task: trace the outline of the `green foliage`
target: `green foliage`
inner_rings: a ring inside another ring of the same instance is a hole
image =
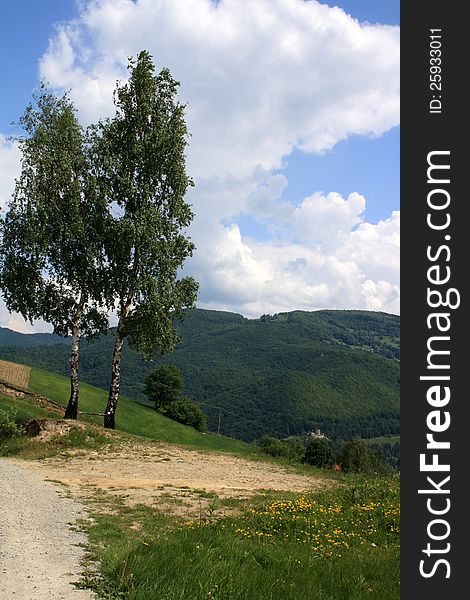
[[[0,409],[9,413],[15,415],[15,422],[21,424],[28,420],[36,418],[57,418],[57,413],[47,410],[39,406],[33,401],[27,398],[16,397],[16,398],[0,393]]]
[[[328,441],[323,438],[311,438],[307,444],[305,450],[304,462],[313,466],[321,468],[330,468],[334,462],[332,449]]]
[[[16,413],[5,410],[0,408],[0,437],[13,437],[21,435],[25,433],[24,428],[16,423]]]
[[[168,365],[164,364],[156,367],[148,374],[145,380],[144,393],[150,403],[154,405],[156,410],[160,412],[164,411],[167,406],[179,397],[183,388],[183,379],[180,370],[174,365]]]
[[[96,162],[101,167],[97,186],[101,197],[105,198],[108,204],[117,203],[121,213],[112,219],[107,239],[107,249],[110,265],[107,274],[109,283],[118,295],[120,319],[125,321],[125,336],[129,338],[131,346],[148,357],[157,349],[164,352],[171,350],[178,338],[172,325],[174,318],[181,318],[183,308],[194,305],[197,284],[190,278],[178,279],[177,274],[185,259],[193,253],[194,245],[181,231],[190,225],[193,215],[190,208],[183,198],[192,181],[185,173],[185,152],[188,135],[184,119],[184,107],[178,103],[176,96],[179,85],[165,68],[155,77],[152,56],[143,50],[136,59],[129,62],[130,78],[126,84],[118,84],[115,94],[116,113],[113,119],[102,122],[95,127],[93,139],[96,145]]]
[[[207,418],[199,405],[187,397],[181,397],[181,392],[183,388],[183,379],[180,370],[174,365],[159,365],[150,372],[145,381],[144,393],[149,401],[155,405],[155,409],[169,418],[179,423],[193,427],[199,431],[207,432]]]
[[[94,160],[98,171],[97,192],[108,206],[117,205],[117,214],[111,213],[105,236],[106,253],[108,261],[107,280],[110,291],[118,300],[118,324],[112,362],[111,382],[105,420],[105,427],[113,427],[120,385],[120,370],[122,342],[127,337],[131,347],[148,359],[156,350],[163,354],[172,350],[179,338],[173,324],[175,320],[183,318],[183,310],[194,305],[198,286],[191,277],[179,278],[179,271],[187,257],[193,255],[194,245],[184,232],[194,218],[190,207],[184,200],[187,188],[193,184],[185,171],[185,152],[188,134],[184,118],[184,108],[177,100],[178,84],[166,68],[157,75],[149,52],[141,51],[136,60],[130,59],[129,64],[130,77],[127,83],[117,85],[114,97],[116,112],[113,119],[100,122],[93,129]]]
[[[290,450],[291,455],[290,457],[294,460],[298,462],[303,462],[305,456],[306,446],[300,439],[294,438],[290,438],[282,441],[287,445]]]
[[[350,346],[338,340],[335,334],[339,330],[347,330],[359,338],[365,330],[374,343],[387,338],[398,345],[399,316],[361,311],[328,311],[283,313],[274,317],[249,320],[233,313],[197,309],[188,311],[186,318],[178,328],[183,340],[168,358],[155,357],[153,363],[146,362],[130,349],[125,349],[122,366],[122,393],[134,398],[144,400],[143,381],[155,364],[174,364],[182,371],[185,383],[184,393],[200,402],[208,417],[209,430],[217,430],[219,411],[222,407],[221,433],[251,441],[266,433],[279,438],[302,434],[318,427],[331,439],[371,438],[380,435],[396,435],[399,431],[399,363],[368,347]],[[109,363],[112,352],[113,336],[103,337],[82,345],[80,367],[83,378],[94,386],[109,387]],[[0,357],[67,374],[66,350],[62,344],[34,349],[0,346]]]
[[[90,168],[87,137],[77,120],[72,102],[66,94],[59,99],[41,86],[40,94],[35,99],[35,103],[28,106],[20,123],[27,135],[18,139],[22,157],[22,170],[16,184],[15,192],[5,217],[0,223],[0,283],[8,309],[22,314],[25,319],[42,318],[53,325],[55,333],[66,336],[72,332],[73,322],[77,321],[83,333],[103,332],[108,328],[107,312],[103,310],[102,275],[103,248],[99,225],[104,213],[104,206],[96,191]]]
[[[259,441],[259,445],[262,451],[266,454],[270,456],[277,457],[292,458],[292,451],[290,447],[284,442],[278,439],[268,435],[263,435]]]
[[[281,458],[286,458],[300,463],[303,461],[305,454],[305,445],[297,439],[282,440],[265,434],[259,440],[258,444],[262,452],[270,456]]]
[[[58,344],[64,342],[61,337],[54,334],[46,333],[35,333],[26,335],[0,326],[0,347],[9,346],[28,347],[32,347]]]
[[[190,427],[184,426],[156,412],[153,408],[147,407],[122,396],[119,415],[116,422],[117,430],[155,440],[184,445],[191,448],[202,450],[212,450],[232,453],[247,457],[259,457],[260,453],[255,446],[219,435],[209,433],[205,434],[199,432]],[[67,378],[53,373],[32,368],[29,386],[31,390],[65,405],[70,383]],[[107,392],[86,384],[81,384],[81,402],[82,410],[88,412],[100,412],[106,401]],[[101,423],[101,418],[91,416],[84,419],[93,423]]]
[[[369,447],[365,441],[359,438],[354,438],[353,440],[343,443],[342,447],[339,453],[338,460],[343,470],[348,473],[359,473],[378,472],[382,473],[386,472],[390,469],[384,459],[384,455],[380,448],[376,447]]]
[[[103,333],[108,329],[107,307],[104,286],[104,255],[103,236],[106,208],[102,198],[96,194],[96,181],[92,171],[91,154],[87,137],[76,117],[74,106],[66,94],[59,99],[41,86],[40,93],[26,110],[20,122],[27,136],[18,139],[22,156],[20,177],[16,182],[15,192],[4,219],[0,221],[0,284],[8,310],[20,312],[25,319],[41,318],[52,324],[55,333],[64,336],[72,333],[72,343],[70,364],[71,386],[70,402],[66,412],[66,418],[76,418],[78,407],[78,348],[80,335]]]
[[[199,405],[197,403],[186,397],[182,397],[174,400],[165,406],[161,411],[164,415],[173,420],[184,425],[190,426],[199,431],[203,432],[207,431],[207,420],[206,416]]]

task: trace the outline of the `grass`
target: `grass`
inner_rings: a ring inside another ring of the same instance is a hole
[[[251,498],[222,500],[199,489],[200,497],[209,501],[196,521],[189,522],[168,513],[168,498],[156,499],[152,506],[127,506],[124,497],[113,496],[90,489],[89,510],[93,519],[85,524],[89,538],[89,559],[100,566],[100,574],[92,569],[84,578],[81,586],[93,588],[100,598],[111,600],[247,600],[399,600],[399,478],[364,478],[340,473],[335,476],[341,485],[327,491],[303,495],[283,492],[263,492]],[[152,410],[122,397],[118,406],[117,425],[122,431],[204,450],[226,451],[253,458],[261,456],[253,446],[211,434],[204,435],[166,419]],[[81,448],[94,449],[130,438],[114,431],[108,439],[100,429],[91,426],[40,444],[22,435],[0,443],[0,453],[38,458]],[[29,389],[65,404],[68,397],[68,379],[33,368]],[[0,394],[0,409],[16,412],[18,421],[34,418],[57,418],[57,414],[48,412],[26,399],[16,399]],[[81,384],[80,409],[89,412],[101,412],[106,402],[105,391]],[[330,472],[304,468],[313,473],[331,477]],[[230,509],[227,516],[222,515],[221,508]],[[87,417],[91,421],[100,422],[100,417]]]
[[[181,445],[193,450],[226,452],[251,460],[273,463],[300,474],[326,476],[319,469],[284,458],[269,457],[255,445],[210,433],[201,433],[190,427],[184,426],[161,415],[151,408],[121,396],[118,403],[116,435],[107,440],[108,444],[132,441],[138,443],[147,439]],[[0,440],[0,455],[13,455],[27,459],[37,459],[51,456],[68,449],[93,449],[97,442],[91,439],[95,434],[90,429],[91,435],[75,434],[57,438],[57,443],[39,444],[25,437]],[[68,400],[70,382],[66,377],[39,369],[31,369],[29,387],[30,391],[40,394],[65,406]],[[57,413],[48,411],[36,405],[32,399],[24,398],[14,398],[0,393],[0,408],[16,414],[16,421],[20,423],[35,418],[44,418],[55,419],[62,418]],[[80,383],[80,410],[86,412],[103,412],[107,399],[107,392],[84,383]],[[98,416],[80,415],[79,422],[100,426],[103,418]]]
[[[38,406],[33,402],[23,398],[14,398],[0,392],[0,408],[16,415],[16,420],[18,423],[35,418],[56,418],[58,417],[57,413],[46,410]]]
[[[120,395],[116,416],[116,427],[121,431],[155,440],[188,446],[194,449],[229,452],[246,457],[256,457],[261,455],[256,446],[211,433],[203,434],[190,427],[186,427],[159,414],[151,408],[133,401]],[[70,383],[67,378],[50,372],[38,369],[31,369],[29,389],[58,402],[65,406],[68,400]],[[107,399],[107,392],[81,382],[80,387],[80,403],[79,410],[86,412],[104,412]],[[98,424],[102,424],[102,417],[80,417],[87,420]]]
[[[399,489],[397,479],[361,479],[344,476],[344,486],[333,491],[312,495],[274,494],[270,497],[258,498],[238,515],[219,519],[215,510],[196,522],[178,522],[165,516],[159,509],[140,506],[130,509],[118,500],[112,498],[112,514],[95,514],[89,533],[93,556],[101,561],[102,578],[88,581],[102,597],[135,600],[220,600],[244,600],[248,598],[267,600],[348,600],[399,600],[399,542],[398,507]]]
[[[104,445],[108,445],[115,441],[120,441],[119,436],[111,436],[108,432],[104,435],[99,429],[91,426],[83,430],[72,430],[66,435],[54,435],[45,443],[40,443],[26,435],[8,436],[0,436],[0,456],[14,456],[30,460],[50,457],[68,450],[91,450],[100,448]],[[58,419],[57,413],[48,411],[38,406],[31,400],[24,398],[13,398],[0,392],[0,411],[6,411],[19,424],[31,419]]]

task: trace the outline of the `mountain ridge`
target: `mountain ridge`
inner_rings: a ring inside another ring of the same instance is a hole
[[[319,427],[331,437],[346,439],[355,435],[366,437],[399,433],[399,316],[365,311],[295,311],[249,319],[235,313],[193,309],[178,327],[184,340],[171,354],[145,362],[128,347],[124,350],[121,393],[142,401],[143,380],[150,369],[160,363],[176,364],[183,372],[186,394],[199,402],[208,415],[210,429],[217,430],[220,417],[224,434],[250,441],[265,433],[288,436]],[[4,345],[4,329],[0,330],[0,358],[44,368],[66,375],[68,371],[68,345],[66,340],[52,344],[53,337],[44,338],[47,344],[21,345],[21,337],[12,345]],[[113,336],[112,334],[81,343],[80,366],[81,380],[106,389],[108,385]]]

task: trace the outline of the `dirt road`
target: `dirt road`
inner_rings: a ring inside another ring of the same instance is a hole
[[[334,485],[331,480],[302,475],[287,470],[281,466],[261,461],[253,461],[223,453],[196,451],[169,444],[140,442],[136,444],[124,444],[120,447],[104,448],[98,451],[80,451],[75,455],[71,452],[28,464],[28,468],[33,469],[44,478],[64,483],[75,498],[89,498],[94,491],[121,497],[129,505],[140,503],[157,507],[190,519],[195,517],[208,492],[216,494],[220,498],[234,497],[246,498],[263,490],[273,490],[297,492],[317,490]]]
[[[85,536],[71,530],[69,524],[85,516],[79,500],[89,500],[95,493],[118,496],[129,505],[141,503],[153,506],[184,519],[194,519],[215,494],[220,498],[232,497],[245,498],[264,490],[309,491],[334,485],[330,480],[297,474],[277,465],[260,461],[251,461],[227,454],[196,451],[162,443],[140,442],[107,447],[94,451],[69,451],[50,458],[33,461],[24,461],[0,458],[0,599],[37,600],[55,600],[90,599],[94,597],[91,592],[75,589],[70,583],[78,580],[83,549],[77,545],[86,542]],[[65,497],[64,489],[44,480],[60,482],[75,500]]]
[[[86,516],[79,504],[64,496],[58,486],[44,481],[41,475],[8,460],[0,459],[0,598],[6,600],[89,600],[95,597],[91,592],[77,589],[71,583],[78,580],[81,570],[80,561],[85,551],[78,545],[86,542],[86,536],[71,529],[69,524]]]

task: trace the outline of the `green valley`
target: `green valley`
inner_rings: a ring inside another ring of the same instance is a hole
[[[297,311],[249,320],[235,313],[196,309],[188,312],[185,320],[179,327],[183,342],[170,354],[147,362],[129,348],[125,348],[122,372],[122,392],[125,396],[145,402],[142,390],[145,376],[158,363],[176,364],[184,374],[185,393],[199,403],[208,416],[210,430],[216,431],[220,415],[220,432],[226,435],[250,441],[266,434],[282,437],[299,434],[318,427],[331,438],[347,439],[356,435],[366,438],[399,434],[399,317],[383,313],[329,310],[310,312]],[[0,358],[50,370],[66,376],[68,372],[68,342],[55,343],[58,337],[45,333],[41,337],[22,335],[2,329],[0,333]],[[81,344],[80,375],[82,381],[107,389],[113,336],[107,335]],[[64,388],[60,401],[65,401],[67,392]]]

